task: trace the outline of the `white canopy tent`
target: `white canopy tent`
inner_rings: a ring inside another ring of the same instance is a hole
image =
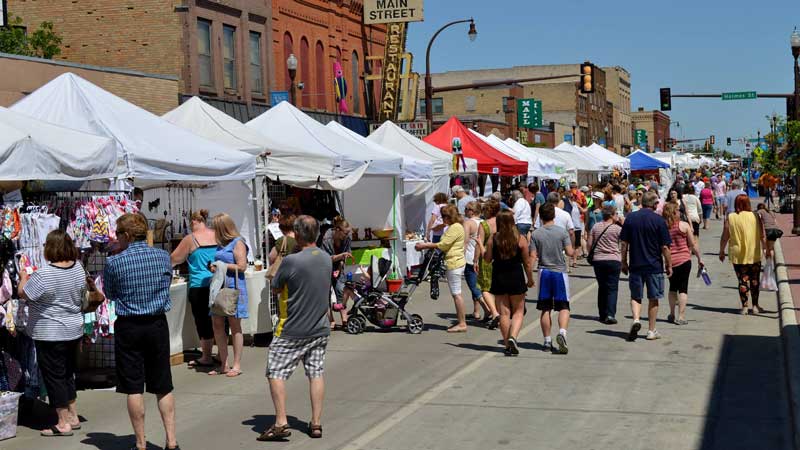
[[[580,147],[581,149],[585,149],[590,155],[606,163],[612,167],[623,170],[630,170],[630,162],[628,159],[613,152],[596,143],[592,143],[590,146],[584,147]]]
[[[430,182],[422,180],[418,181],[404,180],[404,190],[403,199],[405,207],[405,217],[406,229],[417,231],[424,230],[427,219],[428,206],[432,203],[433,197],[437,192],[449,193],[450,177],[454,172],[452,160],[452,155],[417,138],[390,121],[386,121],[366,139],[368,139],[400,154],[431,162],[432,166],[432,178]],[[465,158],[468,173],[477,173],[477,160],[470,158]]]
[[[540,174],[539,176],[543,178],[558,179],[567,175],[567,162],[553,157],[546,154],[546,152],[540,150],[548,150],[552,153],[552,149],[544,149],[537,147],[536,148],[528,147],[510,138],[502,141],[506,146],[516,150],[519,154],[524,155],[530,154],[534,156]],[[495,140],[500,141],[496,136],[489,136],[490,141],[494,142]]]
[[[0,107],[0,179],[12,181],[39,180],[66,180],[73,181],[113,177],[116,170],[116,149],[115,142],[109,138],[76,131],[46,122]]]
[[[563,158],[572,161],[578,171],[589,172],[607,172],[611,171],[610,166],[604,162],[592,156],[586,152],[566,142],[563,142],[554,149],[554,152]]]
[[[12,106],[12,110],[49,122],[73,129],[110,138],[116,141],[118,151],[116,176],[122,178],[136,178],[142,180],[219,181],[252,179],[255,175],[256,162],[253,156],[234,151],[185,130],[108,92],[72,73],[65,73],[41,87]]]

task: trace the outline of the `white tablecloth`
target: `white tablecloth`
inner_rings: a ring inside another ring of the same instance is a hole
[[[194,323],[194,318],[188,300],[188,286],[186,282],[173,284],[170,289],[170,295],[172,302],[172,309],[166,314],[169,326],[170,336],[170,354],[176,354],[191,349],[198,348],[200,344]],[[248,304],[249,318],[242,320],[243,334],[267,333],[272,331],[272,319],[270,313],[270,297],[265,276],[266,270],[256,272],[248,270],[245,274],[248,294]]]

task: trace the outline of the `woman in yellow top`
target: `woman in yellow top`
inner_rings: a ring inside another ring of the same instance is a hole
[[[428,249],[438,249],[445,253],[446,276],[449,288],[454,300],[458,322],[446,331],[450,333],[467,332],[467,327],[463,302],[461,279],[466,265],[465,252],[465,231],[462,224],[463,220],[455,206],[449,205],[441,209],[442,219],[447,228],[439,243],[417,243],[415,247],[417,251]]]
[[[749,291],[752,301],[752,305],[755,312],[762,313],[763,309],[758,305],[761,268],[761,258],[762,248],[766,249],[767,257],[770,258],[770,251],[766,246],[766,236],[763,225],[755,214],[751,210],[750,200],[747,195],[743,194],[736,197],[734,203],[735,213],[729,214],[721,237],[719,259],[724,262],[726,245],[728,247],[729,257],[732,263],[739,282],[739,294],[742,306],[741,315],[748,315],[747,304]]]

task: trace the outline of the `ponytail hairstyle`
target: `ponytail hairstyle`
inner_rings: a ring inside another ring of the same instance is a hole
[[[201,209],[198,211],[194,211],[191,216],[191,221],[201,222],[202,223],[207,224],[209,215],[209,211],[206,209]]]

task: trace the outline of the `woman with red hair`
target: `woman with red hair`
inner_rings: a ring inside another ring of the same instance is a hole
[[[725,251],[727,245],[729,255],[739,282],[739,294],[742,306],[741,315],[747,315],[748,291],[752,300],[753,312],[763,313],[763,309],[758,305],[759,295],[759,284],[761,269],[761,258],[762,248],[766,249],[767,257],[770,257],[770,251],[766,246],[766,235],[763,224],[751,210],[749,197],[744,194],[736,196],[734,204],[735,212],[728,215],[720,242],[719,261],[724,261],[726,256]]]

